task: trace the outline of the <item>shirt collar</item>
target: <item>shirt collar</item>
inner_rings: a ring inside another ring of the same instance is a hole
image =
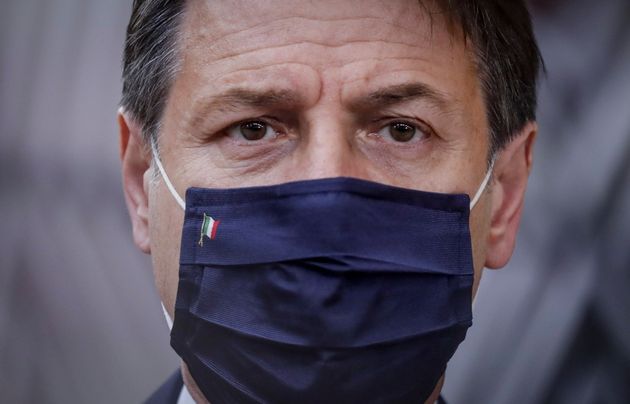
[[[195,404],[195,402],[187,388],[185,384],[183,384],[183,386],[178,397],[177,404]]]

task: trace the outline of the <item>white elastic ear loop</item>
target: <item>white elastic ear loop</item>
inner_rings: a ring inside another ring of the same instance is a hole
[[[179,195],[170,181],[164,169],[158,156],[154,139],[152,137],[151,142],[151,146],[153,157],[160,173],[169,191],[179,205],[185,210],[185,204],[183,200]],[[164,305],[163,302],[160,302],[161,306],[169,331],[171,331],[173,326],[173,322]]]
[[[479,200],[480,199],[488,184],[492,174],[495,160],[494,161],[494,157],[489,167],[486,175],[479,188],[470,203],[470,210],[472,210]]]
[[[161,301],[161,306],[164,314],[169,331],[172,330],[173,324],[173,322],[166,309],[163,303]]]
[[[180,206],[185,211],[185,203],[183,199],[179,195],[172,184],[167,175],[158,156],[155,141],[152,137],[151,141],[151,145],[153,157],[160,173],[169,191],[176,201]]]
[[[483,266],[480,271],[479,275],[479,279],[476,292],[473,298],[472,299],[471,309],[474,315],[476,307],[477,302],[481,292],[482,287],[482,283],[481,281],[483,274],[487,267]]]
[[[485,190],[488,184],[492,174],[494,165],[496,160],[493,158],[487,172],[485,177],[480,186],[478,190],[470,203],[470,210],[472,210],[479,200],[481,196]],[[474,313],[477,298],[479,291],[478,287],[477,292],[473,298],[472,297],[471,309]],[[483,268],[480,270],[482,271],[485,269]]]

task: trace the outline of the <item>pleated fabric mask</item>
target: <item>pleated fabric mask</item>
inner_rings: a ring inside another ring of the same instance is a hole
[[[471,304],[474,274],[468,216],[489,181],[491,168],[472,201],[466,194],[442,194],[405,189],[353,178],[329,178],[258,187],[226,189],[188,188],[185,203],[177,194],[155,154],[156,163],[171,193],[185,210],[180,259],[179,280],[170,344],[184,361],[204,396],[213,404],[246,403],[425,403],[472,322]]]

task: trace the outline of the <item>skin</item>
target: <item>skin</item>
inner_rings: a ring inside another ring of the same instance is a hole
[[[471,52],[458,32],[436,13],[431,20],[416,1],[248,1],[228,2],[196,0],[188,3],[181,27],[180,48],[181,66],[172,86],[162,120],[159,146],[163,165],[180,195],[189,187],[225,188],[275,184],[298,180],[343,176],[354,177],[419,190],[474,195],[486,173],[489,135],[483,96]],[[183,213],[161,180],[155,181],[150,151],[142,139],[140,125],[122,109],[118,115],[124,189],[135,241],[140,250],[152,256],[156,287],[167,310],[172,318],[178,280],[178,263]],[[528,177],[532,163],[532,150],[537,128],[534,122],[526,124],[513,140],[497,155],[492,182],[472,212],[470,221],[475,271],[474,296],[484,268],[504,267],[513,252]],[[270,127],[263,139],[249,142],[241,134],[239,122],[263,119]],[[402,121],[417,128],[413,140],[401,143],[390,136],[390,123]],[[196,402],[206,402],[183,364],[183,377]],[[442,379],[427,403],[435,400],[441,389]],[[393,95],[401,101],[389,105]]]

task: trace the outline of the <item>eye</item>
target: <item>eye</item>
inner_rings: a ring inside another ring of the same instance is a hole
[[[238,124],[228,129],[228,134],[233,137],[237,138],[241,138],[251,142],[260,140],[266,137],[272,137],[278,134],[270,125],[263,121],[259,120],[253,120],[251,121],[246,121]]]
[[[378,131],[379,136],[388,137],[394,140],[394,141],[403,143],[405,142],[409,142],[414,139],[417,135],[422,138],[427,136],[415,126],[408,123],[397,121],[399,122],[392,122],[387,125]]]

